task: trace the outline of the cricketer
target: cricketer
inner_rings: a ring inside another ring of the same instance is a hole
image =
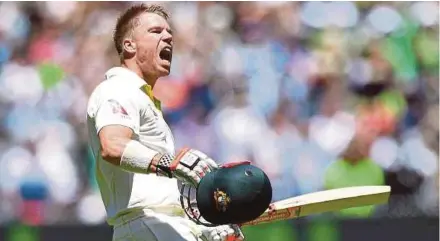
[[[137,4],[124,11],[118,19],[114,34],[114,44],[120,59],[120,66],[111,68],[106,72],[102,82],[95,88],[90,97],[87,108],[87,119],[90,144],[96,159],[97,177],[102,199],[107,213],[107,223],[113,227],[113,241],[177,241],[181,240],[190,241],[200,240],[221,241],[234,237],[235,240],[244,238],[238,226],[228,224],[211,227],[198,224],[188,218],[179,202],[178,181],[192,183],[195,187],[203,176],[218,167],[217,163],[200,151],[193,149],[185,149],[176,153],[172,133],[161,113],[160,101],[153,96],[152,91],[158,78],[169,75],[171,66],[173,47],[173,35],[168,21],[170,16],[165,9],[158,5]]]

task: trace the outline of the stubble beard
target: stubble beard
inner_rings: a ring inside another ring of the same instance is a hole
[[[138,65],[146,81],[153,81],[155,82],[159,76],[158,77],[157,61],[154,55],[150,54],[145,54],[147,55],[141,55],[136,58],[137,65]]]

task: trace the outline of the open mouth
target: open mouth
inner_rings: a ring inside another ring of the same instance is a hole
[[[163,60],[167,60],[165,61],[171,62],[172,58],[172,48],[167,46],[168,47],[163,48],[160,52],[159,57]]]

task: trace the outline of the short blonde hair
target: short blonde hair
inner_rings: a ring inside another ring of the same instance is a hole
[[[120,16],[117,21],[114,33],[113,39],[115,47],[119,55],[121,55],[123,51],[122,43],[124,38],[128,32],[133,30],[137,26],[138,22],[138,16],[142,13],[154,13],[159,15],[167,20],[169,19],[169,14],[163,6],[153,4],[149,5],[145,4],[136,4],[124,11]]]

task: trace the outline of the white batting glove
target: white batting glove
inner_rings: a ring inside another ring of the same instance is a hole
[[[204,239],[208,241],[240,241],[244,240],[244,236],[240,229],[237,225],[220,225],[222,226],[210,227],[204,227],[202,230],[202,234]]]
[[[215,169],[219,168],[216,162],[210,158],[205,154],[197,150],[193,149],[185,148],[180,151],[175,157],[168,154],[164,154],[157,157],[156,172],[159,175],[177,178],[181,181],[192,185],[197,186],[201,179],[205,174],[210,172]]]

